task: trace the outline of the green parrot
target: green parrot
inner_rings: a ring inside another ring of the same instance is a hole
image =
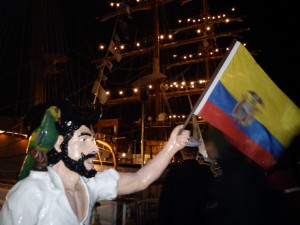
[[[45,170],[47,163],[47,152],[51,150],[54,146],[58,136],[58,133],[56,127],[56,123],[60,123],[61,116],[59,107],[54,106],[50,106],[45,112],[41,123],[32,133],[29,139],[26,151],[27,154],[23,162],[20,172],[18,176],[18,180],[25,178],[29,173],[31,169],[35,168],[39,170]]]

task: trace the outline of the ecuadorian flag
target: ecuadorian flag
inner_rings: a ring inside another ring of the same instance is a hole
[[[217,128],[225,134],[240,151],[266,169],[275,164],[283,151],[287,148],[294,137],[300,133],[300,110],[275,84],[262,69],[243,45],[239,42],[235,41],[228,55],[220,64],[212,80],[198,100],[194,108],[192,113],[201,117],[213,126]]]

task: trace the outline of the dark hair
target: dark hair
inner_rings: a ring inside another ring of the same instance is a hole
[[[218,153],[218,161],[228,161],[241,159],[246,159],[246,156],[242,153],[235,147],[231,144],[230,140],[226,135],[216,128],[212,126],[209,125],[204,136],[204,141],[207,142],[213,142],[215,145],[217,149]]]
[[[91,127],[91,125],[95,124],[97,121],[101,119],[102,113],[102,108],[99,104],[95,105],[91,105],[86,107],[81,107],[73,105],[69,99],[65,99],[61,101],[58,101],[56,105],[60,108],[61,112],[61,123],[57,125],[57,129],[59,133],[60,134],[64,136],[66,134],[76,130],[82,125],[86,125],[87,127]]]
[[[199,151],[198,146],[196,147],[191,147],[185,146],[187,147],[183,148],[181,152],[185,155],[183,156],[186,156],[190,158],[194,157],[196,160],[196,157]]]

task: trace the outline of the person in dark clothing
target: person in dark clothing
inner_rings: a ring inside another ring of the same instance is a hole
[[[272,191],[275,200],[276,198],[276,203],[274,200],[273,202],[276,207],[273,211],[273,215],[276,216],[273,224],[298,225],[300,220],[300,159],[299,149],[300,143],[300,135],[296,136],[288,147],[274,166],[268,170],[267,175],[267,179]]]
[[[215,214],[213,224],[216,225],[254,225],[271,224],[270,222],[272,210],[271,200],[271,193],[266,180],[265,171],[260,167],[231,145],[229,140],[223,134],[213,127],[209,127],[204,138],[208,155],[211,159],[216,160],[222,171],[222,174],[216,178],[215,188],[216,192],[218,205]]]
[[[200,163],[196,158],[198,152],[198,148],[193,148],[187,147],[180,152],[182,155],[183,161],[175,163],[171,165],[164,178],[159,203],[159,225],[183,225],[202,224],[206,224],[208,219],[209,209],[213,202],[210,193],[214,177],[210,170],[210,165],[204,162]]]

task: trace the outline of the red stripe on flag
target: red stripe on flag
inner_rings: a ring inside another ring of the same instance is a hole
[[[227,136],[228,136],[232,144],[238,149],[265,169],[266,169],[275,164],[276,162],[271,153],[259,145],[241,131],[231,117],[211,102],[208,100],[203,107],[199,114],[201,117],[213,126],[217,128],[221,131]]]

